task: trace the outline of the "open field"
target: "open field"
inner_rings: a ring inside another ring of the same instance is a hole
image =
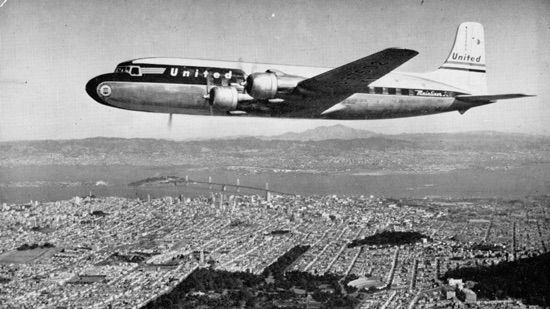
[[[21,250],[23,251],[15,250],[6,252],[0,255],[0,264],[20,264],[39,263],[41,259],[48,259],[59,250],[52,248],[36,248],[31,250]]]

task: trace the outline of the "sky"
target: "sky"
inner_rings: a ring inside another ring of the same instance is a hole
[[[135,1],[108,1],[50,0],[46,1],[0,0],[0,141],[84,138],[97,136],[159,138],[179,140],[244,135],[272,135],[337,124],[388,134],[408,132],[454,132],[486,130],[550,135],[550,52],[550,1],[519,1],[511,0],[479,1],[427,0],[387,1]],[[491,93],[524,93],[538,95],[532,98],[506,100],[472,109],[462,115],[457,112],[418,117],[383,120],[336,121],[240,117],[221,117],[174,115],[172,129],[168,128],[168,115],[122,110],[98,104],[85,93],[86,81],[97,75],[113,71],[118,63],[131,59],[145,57],[181,57],[328,67],[336,67],[389,47],[401,47],[417,50],[420,54],[396,70],[408,72],[434,71],[447,57],[453,42],[457,26],[465,20],[483,23],[485,30],[488,86]]]

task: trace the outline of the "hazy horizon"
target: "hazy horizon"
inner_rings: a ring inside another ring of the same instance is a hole
[[[493,1],[477,2],[429,1],[311,1],[289,2],[254,1],[225,2],[205,1],[139,1],[123,2],[101,1],[9,1],[0,8],[0,141],[60,139],[76,139],[98,136],[131,138],[135,137],[179,140],[214,138],[244,135],[278,135],[289,131],[300,132],[314,127],[341,124],[349,127],[386,134],[440,132],[488,131],[550,135],[550,110],[544,106],[550,98],[550,63],[548,35],[550,31],[550,3],[546,1]],[[317,120],[174,115],[172,130],[168,129],[168,115],[120,110],[98,104],[85,94],[84,85],[92,77],[113,70],[116,64],[129,59],[157,56],[253,61],[257,62],[336,67],[393,45],[417,50],[420,54],[396,70],[418,72],[435,70],[448,55],[458,25],[465,21],[476,21],[484,24],[485,30],[489,89],[491,93],[519,93],[534,94],[538,97],[508,100],[472,109],[462,115],[456,112],[427,116],[386,120]]]
[[[228,139],[232,139],[244,137],[259,138],[268,138],[277,137],[288,134],[300,134],[321,128],[330,128],[338,126],[342,126],[346,128],[373,133],[382,136],[395,136],[411,134],[411,135],[420,134],[481,134],[493,134],[491,133],[506,135],[518,135],[534,137],[550,138],[550,134],[523,133],[521,132],[509,132],[489,130],[479,130],[450,132],[411,132],[389,133],[382,133],[364,129],[357,129],[350,126],[339,124],[333,124],[329,125],[326,125],[303,129],[304,130],[295,130],[283,131],[279,133],[258,135],[250,134],[231,135],[216,137],[198,137],[182,138],[158,137],[129,137],[107,136],[98,135],[79,138],[74,138],[70,137],[66,138],[30,139],[8,140],[0,140],[0,143],[19,142],[52,141],[60,141],[79,140],[101,138],[139,139],[151,139],[181,142],[210,140],[214,140],[227,138]]]

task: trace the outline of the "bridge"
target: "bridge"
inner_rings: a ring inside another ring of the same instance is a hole
[[[136,187],[154,183],[159,184],[173,184],[174,186],[183,185],[208,185],[210,189],[225,192],[232,189],[232,191],[239,192],[242,190],[257,191],[266,196],[266,200],[270,200],[271,194],[286,195],[295,195],[290,193],[282,192],[269,189],[269,185],[267,182],[264,188],[253,186],[241,185],[238,178],[236,184],[221,183],[212,181],[212,177],[209,177],[207,181],[195,180],[185,176],[184,178],[176,176],[161,176],[157,177],[152,177],[127,184]]]

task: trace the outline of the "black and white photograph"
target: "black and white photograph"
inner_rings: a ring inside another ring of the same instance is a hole
[[[546,0],[407,0],[369,1],[347,0],[224,0],[0,0],[0,309],[31,308],[352,308],[356,309],[469,308],[521,309],[550,307],[550,2]]]

